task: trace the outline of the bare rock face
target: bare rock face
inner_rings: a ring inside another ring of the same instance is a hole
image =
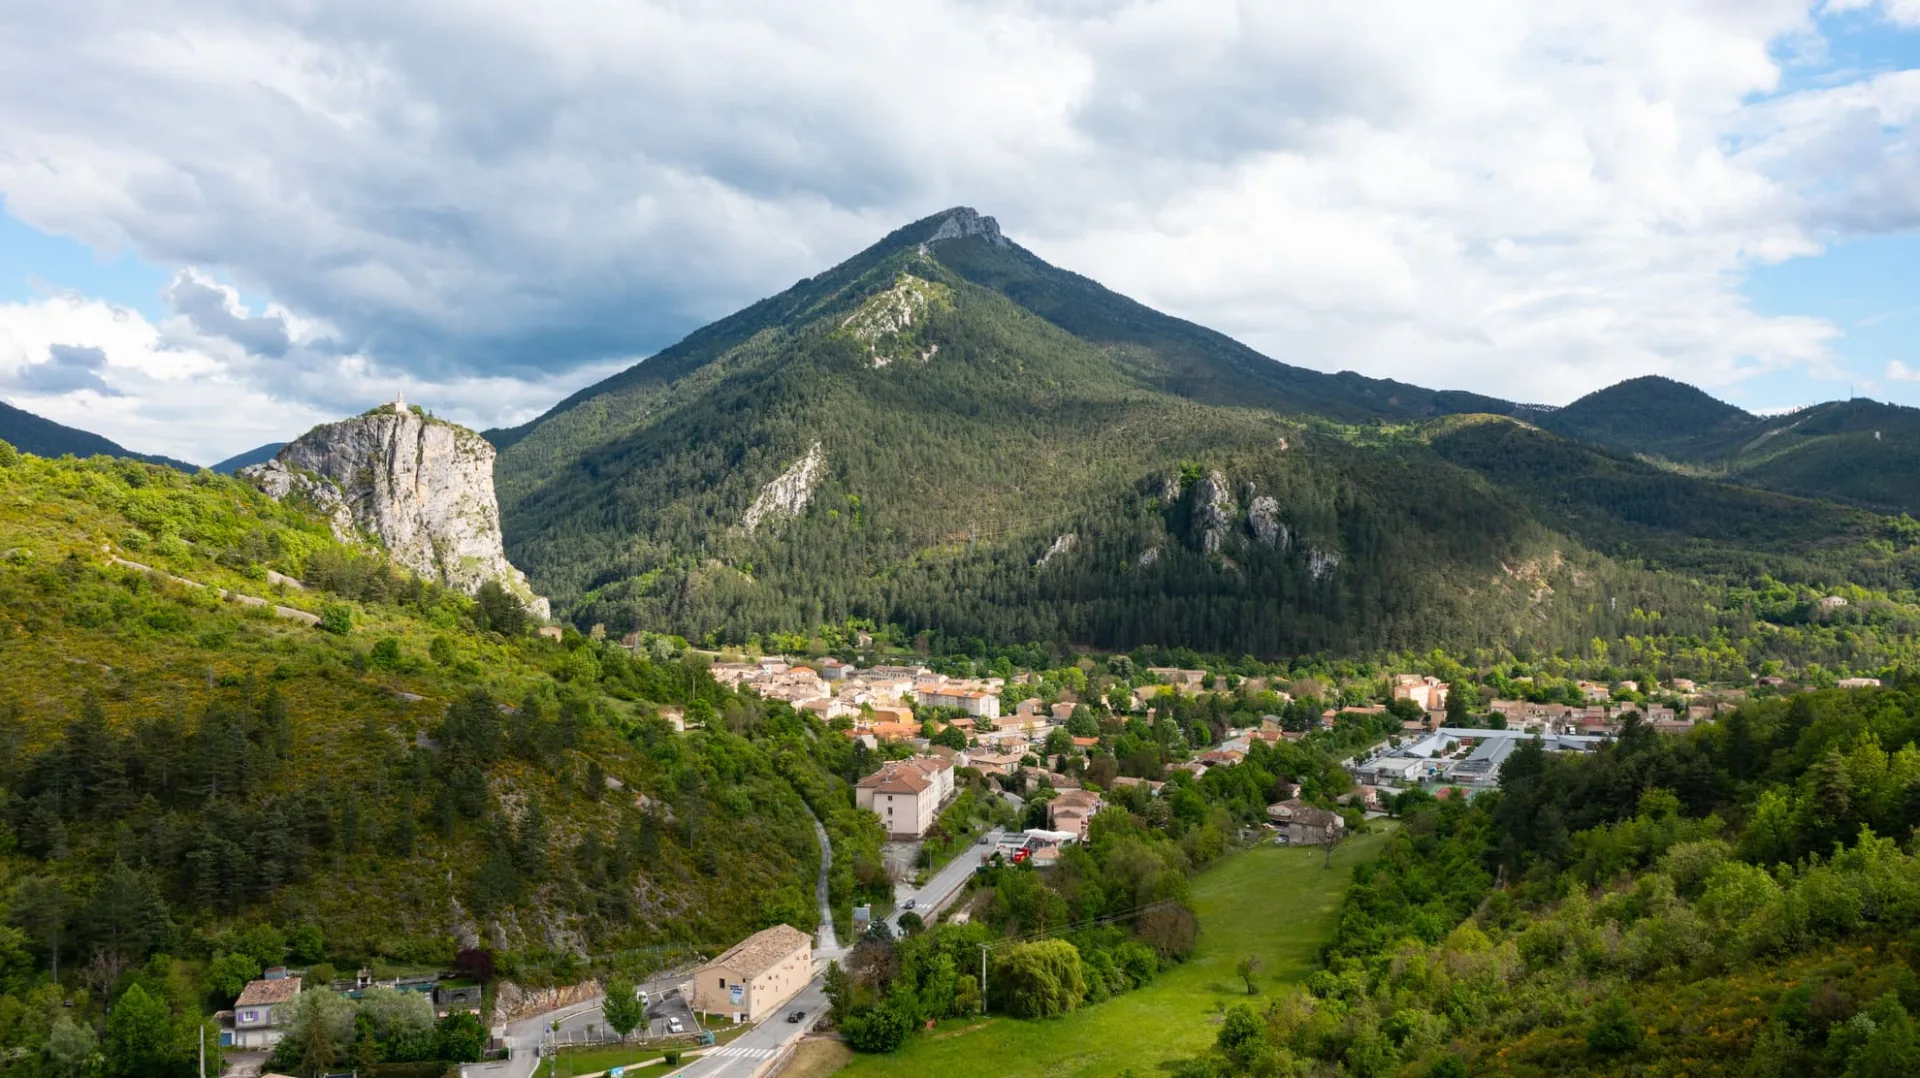
[[[930,244],[977,235],[986,237],[987,241],[995,246],[1007,247],[1009,242],[1003,236],[995,219],[990,216],[983,216],[970,207],[957,207],[946,215],[934,232],[923,242]]]
[[[814,489],[826,472],[826,459],[821,443],[814,442],[806,454],[762,489],[741,520],[741,527],[750,534],[763,522],[774,519],[790,519],[798,515],[809,503]]]
[[[273,459],[239,472],[276,500],[297,493],[329,515],[335,534],[345,542],[367,537],[380,542],[395,562],[428,578],[472,595],[487,580],[497,580],[543,620],[551,615],[548,600],[533,594],[524,575],[505,558],[493,481],[494,448],[476,432],[411,410],[399,402],[357,417],[316,428],[284,447]]]
[[[1286,550],[1290,544],[1291,537],[1290,530],[1280,519],[1278,501],[1270,495],[1257,495],[1251,498],[1247,516],[1249,526],[1256,542],[1265,547]]]
[[[1223,474],[1216,470],[1211,472],[1196,485],[1195,495],[1194,522],[1199,529],[1202,548],[1206,554],[1218,554],[1233,525],[1236,507],[1232,492]]]
[[[1308,569],[1310,578],[1317,583],[1322,583],[1332,578],[1342,562],[1339,553],[1317,550],[1308,551]]]
[[[1066,533],[1059,536],[1039,558],[1034,564],[1036,568],[1044,568],[1057,557],[1063,557],[1073,550],[1078,536],[1074,533]]]

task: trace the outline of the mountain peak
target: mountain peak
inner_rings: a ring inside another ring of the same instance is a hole
[[[981,215],[971,207],[960,206],[954,208],[939,216],[940,220],[934,231],[922,242],[930,244],[977,235],[984,236],[993,246],[1005,247],[1009,245],[1002,233],[995,218]]]

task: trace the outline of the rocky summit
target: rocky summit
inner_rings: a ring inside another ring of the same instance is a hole
[[[370,538],[380,543],[397,563],[428,578],[472,595],[488,580],[497,580],[543,620],[550,615],[548,600],[533,593],[524,575],[505,558],[493,483],[494,449],[480,434],[396,402],[354,418],[317,427],[282,448],[272,459],[239,472],[276,500],[297,495],[326,513],[339,539]]]

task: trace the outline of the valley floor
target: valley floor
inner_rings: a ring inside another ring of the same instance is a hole
[[[904,1078],[931,1074],[995,1078],[1108,1078],[1130,1068],[1141,1075],[1158,1071],[1162,1062],[1189,1057],[1212,1042],[1224,1009],[1249,1000],[1234,968],[1245,955],[1257,955],[1263,960],[1262,997],[1311,973],[1318,947],[1332,934],[1353,865],[1376,855],[1385,838],[1384,832],[1358,838],[1337,850],[1327,870],[1322,850],[1263,847],[1227,858],[1194,880],[1194,902],[1202,929],[1196,955],[1146,988],[1049,1022],[997,1018],[945,1021],[932,1033],[913,1036],[901,1051],[889,1056],[858,1056],[839,1073],[840,1078]]]

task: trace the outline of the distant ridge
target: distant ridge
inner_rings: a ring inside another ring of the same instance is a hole
[[[165,456],[136,453],[100,435],[64,425],[0,401],[0,437],[22,451],[44,457],[55,458],[69,454],[79,457],[102,455],[129,458],[167,466],[190,473],[198,470],[198,466]]]
[[[1625,452],[1680,458],[1692,457],[1727,443],[1758,426],[1763,421],[1696,388],[1670,378],[1650,375],[1628,380],[1590,394],[1541,417],[1540,425],[1559,434]]]
[[[212,471],[223,474],[236,474],[239,469],[255,464],[263,463],[276,455],[288,443],[282,442],[271,442],[228,458],[211,466]]]

